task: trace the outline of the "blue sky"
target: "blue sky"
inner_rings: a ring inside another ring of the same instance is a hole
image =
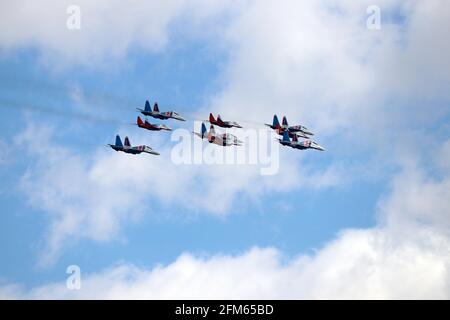
[[[104,268],[119,260],[131,261],[139,265],[152,266],[158,263],[168,263],[185,251],[204,253],[213,252],[238,253],[254,246],[276,246],[293,255],[319,247],[343,228],[360,228],[374,225],[373,209],[384,186],[382,182],[371,182],[321,192],[311,191],[264,195],[255,206],[237,202],[238,212],[224,218],[204,216],[201,211],[192,216],[188,210],[179,216],[162,207],[153,208],[159,216],[144,217],[138,225],[125,223],[124,243],[116,242],[101,244],[84,241],[67,250],[56,265],[47,270],[36,270],[34,266],[39,253],[36,249],[41,241],[46,228],[45,215],[27,204],[17,187],[21,176],[31,161],[20,157],[12,163],[8,163],[2,173],[5,188],[1,195],[3,209],[10,214],[2,215],[3,236],[2,250],[7,256],[1,270],[3,277],[32,285],[36,285],[48,280],[57,281],[65,277],[65,268],[76,260],[88,273]],[[2,109],[2,137],[11,142],[26,119],[55,126],[58,131],[58,142],[70,146],[80,153],[92,152],[101,145],[113,139],[117,128],[117,123],[95,125],[95,108],[107,118],[122,122],[133,122],[137,114],[134,110],[148,97],[153,100],[157,97],[161,104],[175,105],[181,114],[186,114],[204,104],[204,97],[217,90],[222,62],[210,57],[206,43],[185,43],[167,54],[161,55],[141,55],[130,54],[133,66],[120,72],[104,73],[82,68],[42,78],[43,69],[33,50],[2,60],[4,83],[2,87],[2,99],[9,99],[18,104],[34,106],[23,110],[8,107]],[[87,91],[99,105],[89,104],[93,109],[93,121],[70,116],[77,113],[75,104],[62,92],[73,84],[82,84],[88,87]],[[63,115],[54,115],[51,111],[31,112],[29,118],[24,118],[24,113],[44,106],[51,110],[63,107]],[[315,155],[313,162],[319,157],[326,158],[317,161],[317,170],[321,170],[334,155]],[[131,138],[137,129],[131,126],[127,130]],[[288,210],[278,208],[282,202],[291,206]],[[170,144],[170,134],[153,133],[166,136],[165,143]],[[12,83],[8,81],[16,76],[21,79]],[[142,205],[153,206],[151,199]],[[355,197],[355,201],[347,202],[348,197]],[[11,233],[15,239],[11,247]],[[363,161],[363,154],[358,161]]]
[[[381,30],[370,33],[365,27],[366,5],[339,2],[340,14],[309,2],[302,4],[288,1],[283,8],[251,2],[234,6],[219,1],[206,9],[199,3],[142,6],[141,11],[161,10],[162,20],[155,35],[140,34],[140,19],[126,4],[114,3],[111,13],[124,24],[112,25],[99,14],[105,4],[91,5],[79,2],[88,30],[49,32],[41,21],[33,32],[18,22],[11,22],[11,36],[0,36],[0,145],[4,149],[0,155],[0,252],[0,286],[19,285],[18,289],[1,294],[14,297],[74,297],[63,289],[68,265],[79,265],[91,290],[75,297],[91,297],[95,284],[117,266],[133,266],[153,278],[158,266],[168,273],[187,253],[195,262],[190,280],[205,272],[213,281],[222,274],[208,269],[221,257],[230,263],[237,262],[268,278],[281,272],[300,281],[290,297],[358,297],[405,298],[413,291],[420,297],[448,298],[440,287],[448,272],[448,210],[445,199],[448,192],[449,126],[448,64],[445,60],[448,41],[427,52],[419,46],[433,32],[442,32],[445,15],[437,12],[438,0],[428,4],[380,1],[387,18]],[[186,123],[168,122],[169,127],[194,130],[192,119],[207,118],[210,111],[250,126],[271,122],[272,114],[288,115],[290,123],[310,126],[326,153],[280,148],[280,172],[274,176],[261,176],[252,168],[233,166],[177,166],[170,163],[170,132],[143,132],[132,125],[146,98],[159,103],[161,109],[174,109],[190,119]],[[160,157],[118,155],[104,146],[112,142],[116,133],[130,136],[132,144],[146,143],[162,151]],[[388,275],[399,273],[408,280],[426,266],[436,267],[435,276],[402,291],[390,287]],[[285,297],[283,292],[284,275],[268,286],[273,296],[249,289],[259,285],[238,289],[237,297]],[[231,268],[222,270],[231,283],[246,273]],[[159,287],[149,283],[149,288],[169,292],[163,297],[178,297],[163,280]],[[265,269],[258,270],[259,259],[278,266],[267,275]],[[340,279],[355,276],[355,287],[342,289]],[[216,297],[205,287],[192,297]],[[67,17],[64,12],[46,24],[53,27]],[[324,279],[324,275],[335,274],[324,266],[337,265],[336,278]],[[408,251],[430,260],[412,261]],[[124,280],[131,293],[137,288],[136,282]],[[391,259],[412,266],[404,271]],[[387,249],[373,244],[386,241],[393,245]],[[181,296],[190,289],[189,283],[179,289]],[[420,155],[421,145],[427,145],[430,151]],[[101,22],[93,27],[88,22],[96,17]],[[276,250],[283,258],[274,258],[270,250]],[[231,297],[225,287],[219,297]],[[344,260],[353,267],[339,269]],[[44,15],[64,7],[60,3]],[[316,290],[321,286],[330,286],[323,293]],[[433,18],[435,22],[427,25],[422,21]],[[25,3],[19,2],[11,15]],[[372,267],[360,262],[372,260]],[[47,285],[57,283],[58,290]]]

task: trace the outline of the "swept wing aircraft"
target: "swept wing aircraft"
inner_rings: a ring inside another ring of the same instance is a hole
[[[220,115],[217,115],[217,119],[216,120],[211,112],[209,116],[209,121],[212,125],[216,125],[220,127],[227,128],[233,128],[231,127],[239,128],[243,128],[236,122],[228,121],[224,121],[222,120]]]
[[[107,145],[109,146],[116,151],[120,151],[131,154],[139,154],[143,152],[155,155],[159,155],[159,153],[155,151],[151,148],[147,146],[143,145],[137,146],[132,147],[131,145],[128,137],[125,137],[124,143],[123,145],[119,135],[116,135],[116,140],[114,145],[111,144]]]
[[[146,100],[144,109],[137,108],[137,110],[141,112],[143,115],[148,116],[159,119],[164,120],[170,119],[170,118],[181,121],[187,121],[177,113],[174,111],[161,112],[159,111],[159,107],[157,103],[154,104],[153,110],[151,109],[150,104],[148,100]]]
[[[144,122],[138,115],[137,120],[137,126],[151,131],[157,131],[164,130],[171,131],[172,129],[163,124],[153,124],[149,122],[148,121],[146,118]]]
[[[237,137],[229,133],[218,134],[216,133],[213,125],[210,126],[210,131],[208,132],[205,124],[203,123],[202,122],[201,133],[192,132],[196,135],[202,139],[206,139],[209,143],[212,143],[223,146],[230,146],[234,145],[236,146],[240,146],[242,145],[242,141],[238,140]]]
[[[317,150],[324,151],[325,149],[315,142],[310,140],[298,141],[296,134],[291,142],[288,131],[287,130],[283,132],[283,137],[282,139],[278,139],[280,143],[284,146],[288,146],[292,148],[303,150],[308,149],[313,149]]]
[[[306,127],[301,125],[289,126],[288,123],[286,116],[284,116],[282,122],[282,128],[287,128],[290,132],[297,133],[302,133],[308,135],[314,135],[314,133],[310,132]]]
[[[267,127],[274,129],[277,134],[281,136],[283,135],[285,131],[288,131],[289,137],[293,139],[295,135],[296,136],[307,139],[309,138],[309,135],[303,131],[299,131],[297,130],[293,126],[291,131],[289,128],[289,126],[285,125],[281,126],[279,121],[277,115],[273,115],[273,123],[271,124],[266,124]],[[285,120],[286,116],[282,119]],[[305,127],[301,126],[301,127],[306,129]],[[287,119],[285,122],[287,123]]]
[[[308,139],[310,135],[314,135],[313,133],[308,130],[305,126],[298,125],[294,126],[289,126],[286,117],[283,117],[283,121],[281,126],[279,122],[277,115],[274,115],[273,120],[273,125],[267,124],[265,125],[275,130],[279,135],[283,135],[284,131],[288,131],[289,137],[292,138],[295,136]]]

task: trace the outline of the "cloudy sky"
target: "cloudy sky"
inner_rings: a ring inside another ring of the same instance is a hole
[[[224,1],[186,0],[160,1],[86,1],[0,1],[0,298],[376,298],[450,298],[450,40],[450,6],[447,0]],[[178,164],[173,161],[174,136],[167,132],[144,132],[131,125],[145,100],[158,101],[161,110],[174,109],[189,119],[185,123],[167,122],[170,127],[193,131],[195,120],[206,119],[210,111],[241,123],[249,130],[262,130],[275,114],[312,129],[325,152],[278,149],[279,168],[275,175],[261,175],[261,164],[230,165]],[[118,134],[130,136],[132,144],[147,144],[160,152],[161,156],[121,154],[104,146]],[[67,266],[78,265],[81,271],[81,289],[72,290],[66,286]],[[380,28],[373,28],[374,14],[379,8]],[[79,10],[79,28],[73,28],[73,13]]]

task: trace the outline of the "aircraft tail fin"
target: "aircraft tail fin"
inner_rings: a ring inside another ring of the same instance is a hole
[[[222,120],[220,114],[217,115],[217,120],[220,121]]]
[[[215,133],[214,126],[212,125],[210,126],[210,130],[207,134],[207,137],[209,142],[213,142],[215,138]]]
[[[279,128],[280,126],[280,125],[277,115],[274,115],[273,120],[273,127],[275,128]]]
[[[153,107],[153,111],[155,112],[159,112],[159,108],[158,103],[155,103]]]
[[[201,137],[204,138],[207,132],[207,129],[205,124],[203,123],[202,122],[201,133]]]
[[[281,140],[288,142],[290,141],[288,129],[287,131],[286,129],[283,133],[283,139]]]
[[[284,126],[288,126],[288,122],[286,116],[284,116],[282,120],[282,125]]]
[[[212,113],[210,113],[209,118],[210,123],[213,122],[215,122],[216,121]]]
[[[124,146],[129,147],[131,147],[131,145],[128,137],[126,135],[124,142]]]
[[[119,135],[116,135],[115,146],[118,147],[123,147],[123,145],[121,139]]]
[[[137,118],[137,125],[140,126],[144,124],[144,123],[140,117],[139,115]]]
[[[145,105],[145,111],[151,111],[151,109],[150,104],[148,100],[146,100]]]
[[[295,134],[293,134],[293,140],[294,142],[298,142],[298,136]]]

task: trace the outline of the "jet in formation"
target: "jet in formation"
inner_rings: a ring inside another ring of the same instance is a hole
[[[273,119],[273,123],[272,125],[268,124],[265,125],[275,130],[279,135],[283,136],[284,132],[287,131],[289,135],[290,138],[294,138],[294,136],[296,136],[307,139],[314,134],[310,131],[304,126],[300,125],[290,126],[288,124],[287,118],[284,116],[282,120],[282,125],[279,123],[277,115],[274,115]]]
[[[139,154],[143,152],[155,155],[160,155],[159,153],[155,151],[151,148],[145,145],[136,146],[132,147],[131,145],[128,137],[125,137],[124,143],[123,145],[119,135],[116,135],[116,140],[114,145],[110,144],[107,145],[109,146],[116,151],[120,151],[131,154]]]
[[[145,103],[145,105],[144,109],[137,108],[137,110],[141,112],[142,114],[146,116],[150,116],[157,119],[166,120],[171,118],[176,120],[183,121],[187,121],[177,113],[173,111],[161,112],[160,113],[158,105],[159,104],[155,103],[152,110],[149,102],[148,99]]]
[[[243,128],[236,122],[228,121],[224,121],[222,120],[220,115],[217,115],[217,119],[216,120],[211,112],[209,116],[209,121],[211,125],[216,125],[220,127],[227,128],[234,128],[232,127],[239,128]]]
[[[305,150],[306,149],[313,149],[317,150],[324,151],[325,149],[315,142],[310,140],[298,141],[298,137],[295,134],[291,142],[291,140],[289,136],[289,133],[286,129],[283,134],[283,138],[277,140],[284,146],[288,146],[295,149]]]
[[[201,133],[193,132],[193,133],[202,139],[206,139],[209,143],[213,143],[222,146],[242,146],[242,141],[238,140],[237,137],[229,133],[227,133],[219,134],[215,132],[214,125],[211,124],[209,133],[207,130],[206,126],[203,122],[201,128]]]
[[[138,115],[137,120],[137,126],[151,131],[159,131],[164,130],[171,131],[172,129],[167,126],[163,124],[153,124],[149,122],[148,121],[146,118],[144,122]]]

